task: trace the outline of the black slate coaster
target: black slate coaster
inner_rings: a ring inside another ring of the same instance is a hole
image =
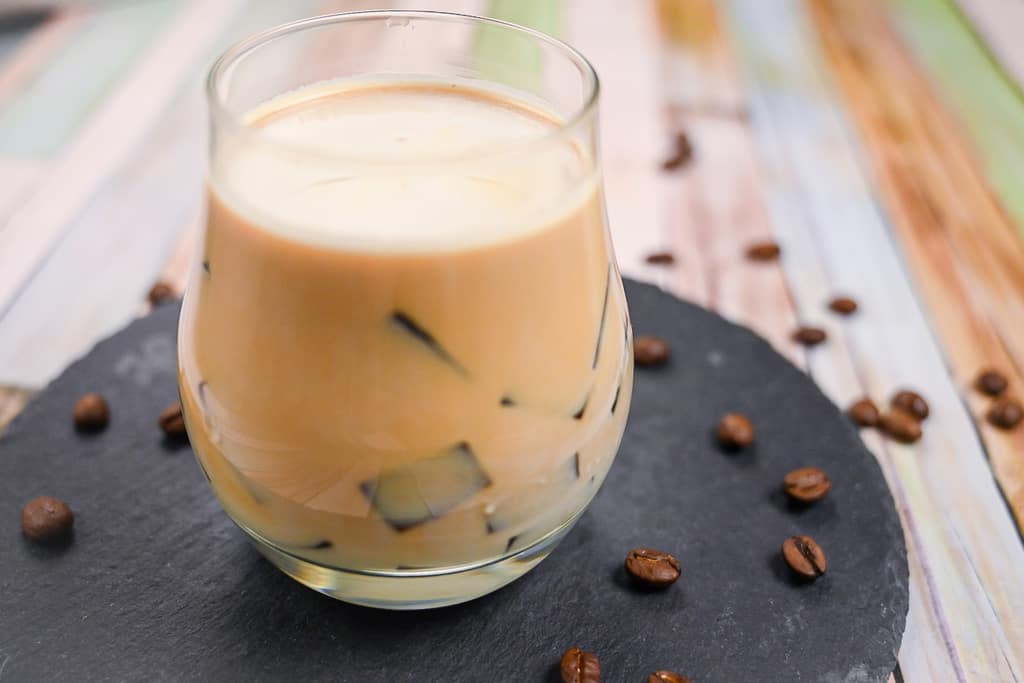
[[[750,332],[648,286],[626,283],[635,332],[661,335],[675,353],[668,368],[637,371],[633,406],[625,440],[606,484],[572,534],[535,571],[496,593],[468,604],[426,612],[396,613],[349,606],[303,588],[265,562],[219,509],[187,447],[164,442],[155,417],[176,396],[173,344],[177,307],[165,307],[102,343],[40,394],[0,440],[0,680],[323,680],[359,682],[554,681],[560,652],[574,643],[599,654],[605,682],[640,681],[654,668],[675,669],[700,682],[883,681],[894,668],[908,608],[908,571],[902,531],[881,471],[846,420],[809,380]],[[63,549],[39,547],[22,538],[18,521],[21,504],[41,493],[65,499],[76,513],[75,538]],[[630,586],[620,566],[625,552],[638,544],[671,551],[682,560],[683,578],[664,593],[639,592]],[[794,582],[780,559],[780,542],[797,532],[815,536],[828,554],[829,573],[813,585]],[[808,509],[790,508],[778,489],[785,472],[802,465],[819,465],[831,475],[835,487],[826,500]],[[69,411],[78,394],[95,390],[108,396],[114,418],[106,433],[87,438],[73,432]],[[731,409],[748,414],[758,428],[757,446],[738,454],[724,454],[716,447],[711,430],[720,414]]]

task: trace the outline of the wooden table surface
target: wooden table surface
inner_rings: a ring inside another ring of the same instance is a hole
[[[138,0],[91,5],[83,2],[46,14],[0,15],[0,386],[0,426],[72,360],[146,310],[144,295],[158,277],[182,286],[200,225],[206,125],[200,80],[214,57],[230,40],[302,15],[387,5],[485,13],[538,27],[568,39],[593,61],[603,81],[602,138],[608,205],[619,262],[625,274],[655,283],[754,328],[808,373],[841,407],[866,394],[883,403],[899,387],[917,388],[932,405],[921,442],[902,446],[867,430],[862,437],[882,464],[904,524],[910,554],[911,611],[894,681],[1024,681],[1024,428],[1000,431],[983,419],[990,401],[970,387],[980,368],[995,367],[1011,378],[1010,393],[1024,397],[1024,47],[1024,2],[1008,0],[430,0],[379,3],[369,0]],[[769,237],[784,247],[779,263],[754,265],[742,255],[748,243]],[[674,172],[660,168],[680,130],[693,142],[694,160]],[[789,339],[798,323],[820,325],[830,333],[827,343],[806,352]],[[826,309],[828,299],[846,293],[860,301],[861,312],[845,320]],[[677,254],[676,266],[648,265],[644,256],[662,248]]]

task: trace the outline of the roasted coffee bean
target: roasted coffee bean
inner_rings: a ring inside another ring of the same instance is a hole
[[[105,399],[97,393],[87,393],[77,400],[73,408],[73,418],[75,426],[80,432],[97,432],[106,428],[109,422],[109,408]]]
[[[640,336],[634,339],[634,359],[636,364],[640,366],[656,366],[664,364],[668,359],[670,352],[668,344],[660,338],[653,336]]]
[[[738,413],[728,413],[721,418],[716,429],[716,435],[719,442],[723,447],[730,449],[740,449],[748,446],[754,441],[754,427],[748,418]]]
[[[661,670],[648,674],[647,683],[690,683],[690,679],[687,677],[672,671]]]
[[[160,414],[158,420],[158,424],[165,434],[170,437],[180,437],[187,433],[180,403],[174,403],[166,407]]]
[[[788,538],[782,545],[782,553],[785,561],[792,571],[804,578],[813,579],[820,577],[826,572],[827,562],[823,551],[810,536],[801,535]]]
[[[868,398],[863,398],[850,405],[847,411],[848,416],[852,419],[855,424],[864,427],[873,427],[877,425],[879,421],[879,411],[876,405]]]
[[[928,404],[920,395],[913,391],[907,390],[900,390],[892,397],[891,402],[892,407],[903,411],[915,417],[919,421],[923,421],[928,417],[930,412]]]
[[[992,425],[1005,430],[1009,430],[1015,427],[1021,422],[1024,417],[1024,412],[1020,402],[1013,398],[1003,397],[995,400],[987,413],[987,419]]]
[[[801,326],[792,335],[793,340],[805,346],[815,346],[825,341],[827,337],[826,331],[820,328],[805,326]]]
[[[977,377],[974,384],[975,388],[982,393],[991,396],[997,396],[1003,393],[1006,389],[1008,385],[1008,381],[1006,377],[996,370],[989,369],[980,373]]]
[[[171,285],[162,281],[158,281],[152,286],[147,295],[147,299],[152,306],[158,306],[173,301],[176,297],[175,291]]]
[[[563,683],[599,683],[601,677],[599,660],[593,653],[584,651],[577,647],[570,647],[562,656],[560,663],[560,671]]]
[[[663,161],[662,168],[667,171],[675,170],[684,166],[692,160],[693,156],[693,147],[687,135],[683,132],[678,132],[674,138],[674,147],[672,155]]]
[[[858,310],[858,304],[854,299],[847,297],[836,297],[829,303],[829,307],[832,311],[842,315],[850,315],[854,313]]]
[[[34,499],[25,504],[21,513],[21,524],[24,535],[33,540],[42,542],[58,540],[67,537],[73,525],[74,518],[73,514],[67,505],[59,499],[47,496],[42,496]]]
[[[680,565],[677,559],[670,554],[648,548],[634,548],[627,555],[625,561],[625,569],[633,580],[645,586],[657,588],[663,588],[669,586],[679,578],[680,572]]]
[[[899,409],[893,409],[881,414],[879,421],[879,427],[890,437],[897,441],[908,444],[918,441],[922,434],[921,425],[914,415]]]
[[[662,251],[660,252],[655,252],[647,255],[645,259],[646,263],[654,265],[673,265],[676,261],[674,254],[668,251]]]
[[[815,467],[806,467],[791,471],[783,479],[783,489],[788,496],[797,501],[806,503],[820,500],[831,490],[831,482],[825,472]]]
[[[781,249],[779,245],[772,241],[765,241],[752,244],[746,249],[746,255],[749,260],[762,262],[775,260],[781,255]]]

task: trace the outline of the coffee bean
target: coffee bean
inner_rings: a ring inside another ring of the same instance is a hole
[[[96,393],[87,393],[80,397],[76,402],[73,408],[73,418],[76,429],[82,432],[97,432],[106,428],[109,422],[109,406],[103,397]]]
[[[930,412],[928,404],[920,395],[913,391],[907,390],[900,390],[891,398],[891,407],[901,410],[913,416],[919,421],[923,421],[928,417]]]
[[[782,545],[782,553],[785,561],[792,571],[804,578],[815,579],[823,575],[827,568],[827,562],[824,553],[813,538],[804,535],[789,537]]]
[[[1008,381],[1006,377],[996,370],[988,369],[980,373],[977,377],[974,384],[975,388],[982,393],[991,396],[997,396],[1004,392],[1008,385]]]
[[[634,548],[627,555],[625,561],[625,569],[633,580],[647,587],[664,588],[672,584],[680,577],[680,565],[677,559],[670,554],[648,548]]]
[[[801,326],[792,335],[793,340],[805,346],[815,346],[825,341],[827,337],[827,333],[823,329],[809,326]]]
[[[752,244],[746,249],[746,255],[749,260],[763,262],[776,260],[781,255],[781,249],[779,245],[772,241],[765,241]]]
[[[690,679],[687,677],[672,671],[661,670],[648,674],[647,683],[690,683]]]
[[[599,683],[601,678],[599,660],[593,653],[584,651],[577,647],[571,647],[563,653],[560,663],[560,671],[563,683]]]
[[[740,449],[748,446],[754,441],[754,427],[748,418],[738,413],[728,413],[721,418],[716,429],[716,433],[719,443],[727,449]]]
[[[67,505],[59,499],[47,496],[42,496],[34,499],[25,504],[21,513],[21,524],[24,535],[30,539],[42,542],[53,541],[65,538],[71,530],[74,519],[73,514]]]
[[[832,311],[842,315],[850,315],[854,313],[858,310],[858,304],[854,299],[847,297],[836,297],[829,303],[829,307]]]
[[[175,300],[176,296],[174,289],[171,285],[163,281],[158,281],[152,286],[147,295],[147,299],[152,306],[156,307]]]
[[[693,156],[693,147],[687,135],[683,132],[678,132],[673,139],[674,147],[672,155],[663,161],[662,168],[667,171],[675,170],[684,166],[692,160]]]
[[[656,366],[664,364],[668,359],[670,352],[668,344],[660,338],[653,336],[641,336],[634,339],[634,359],[636,364],[640,366]]]
[[[856,424],[863,427],[873,427],[877,425],[879,420],[879,411],[876,405],[870,399],[865,397],[851,404],[847,410],[847,414],[853,421]]]
[[[831,489],[831,482],[825,472],[815,467],[806,467],[791,471],[783,479],[783,491],[794,500],[807,503],[819,500],[825,496]]]
[[[654,265],[673,265],[676,261],[674,254],[668,251],[662,251],[660,252],[655,252],[647,255],[645,259],[646,263]]]
[[[921,438],[922,432],[920,423],[915,416],[899,409],[893,409],[881,414],[878,427],[890,437],[897,441],[904,443],[913,443]]]
[[[992,425],[1005,430],[1010,430],[1017,426],[1024,418],[1024,412],[1020,402],[1013,398],[1005,397],[995,399],[987,414],[987,419]]]
[[[167,436],[172,437],[180,437],[186,434],[186,429],[181,407],[180,403],[175,403],[166,407],[160,414],[158,420],[158,424]]]

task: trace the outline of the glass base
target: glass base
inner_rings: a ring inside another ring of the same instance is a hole
[[[569,520],[532,544],[509,555],[487,562],[433,569],[384,572],[348,569],[318,564],[297,556],[271,543],[254,531],[240,524],[258,550],[274,565],[301,584],[341,601],[371,607],[395,610],[429,609],[462,603],[493,592],[525,574],[541,562],[572,528],[583,510]]]

